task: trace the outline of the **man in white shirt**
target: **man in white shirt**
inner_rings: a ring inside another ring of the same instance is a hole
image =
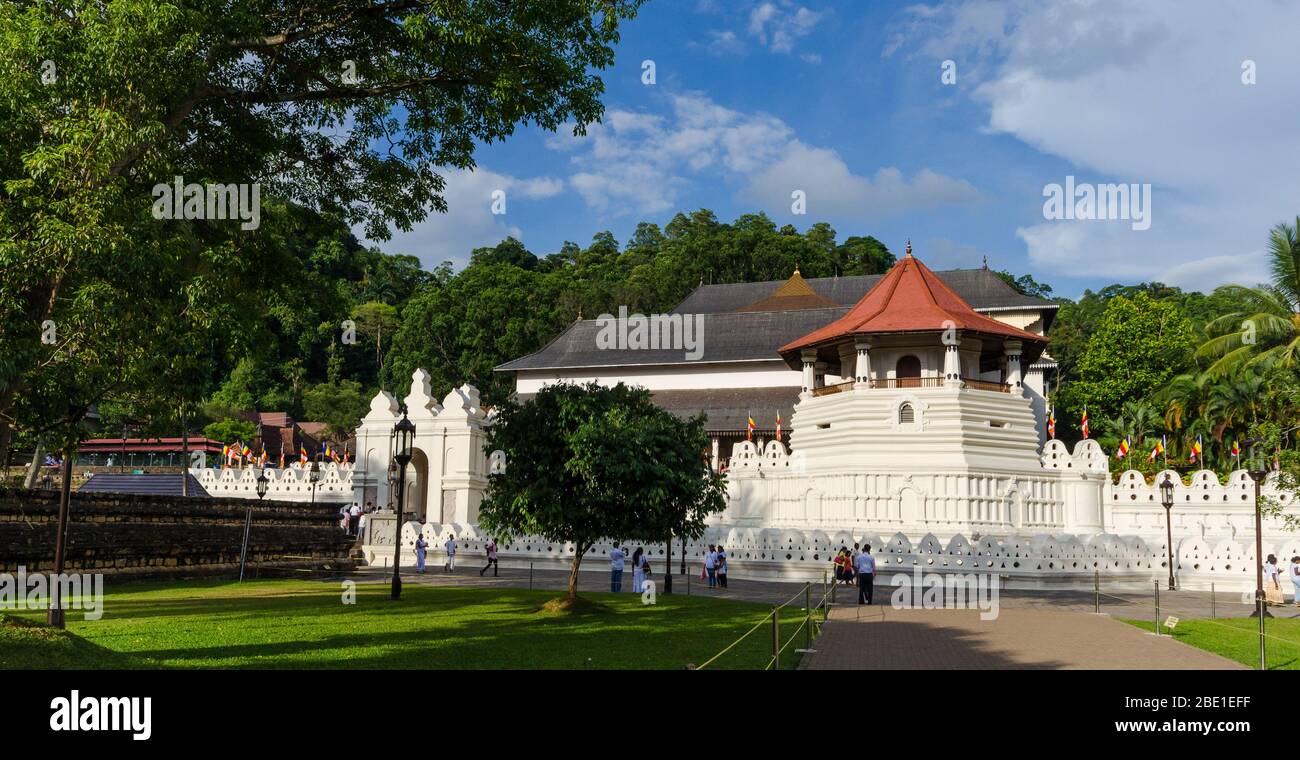
[[[621,592],[621,581],[623,572],[625,568],[625,552],[616,545],[615,545],[609,554],[611,565],[611,592]]]
[[[870,552],[871,548],[869,544],[863,547],[862,553],[858,555],[854,562],[856,572],[858,576],[859,594],[859,604],[871,605],[872,601],[875,569],[876,562]]]
[[[454,566],[456,550],[456,544],[454,534],[451,534],[449,538],[445,544],[445,548],[447,553],[447,561],[444,566],[444,572],[454,572]]]
[[[716,567],[717,557],[715,545],[709,545],[705,554],[704,565],[707,575],[708,587],[713,589],[716,585]]]
[[[355,503],[349,508],[349,521],[350,533],[355,536],[358,532],[359,528],[359,522],[361,511],[359,505]]]

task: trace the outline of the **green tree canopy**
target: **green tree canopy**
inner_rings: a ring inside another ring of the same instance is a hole
[[[487,448],[506,453],[506,471],[490,475],[487,494],[480,508],[480,522],[488,532],[505,537],[526,533],[574,545],[567,597],[576,598],[577,573],[585,555],[600,539],[662,541],[673,535],[701,536],[707,516],[725,509],[725,481],[710,469],[703,455],[709,443],[702,416],[685,421],[652,404],[648,390],[614,386],[556,384],[545,387],[524,405],[508,402],[489,433]]]

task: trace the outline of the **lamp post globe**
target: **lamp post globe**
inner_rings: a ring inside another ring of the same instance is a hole
[[[260,500],[266,495],[269,483],[269,479],[266,474],[266,470],[264,468],[259,474],[256,480],[256,491]]]
[[[1166,511],[1168,566],[1168,589],[1172,592],[1176,587],[1174,569],[1174,557],[1172,539],[1171,512],[1174,501],[1174,483],[1169,473],[1165,472],[1164,480],[1159,485],[1161,502]]]
[[[412,450],[416,429],[403,408],[402,417],[395,425],[390,438],[391,459],[398,465],[397,492],[397,505],[394,544],[393,574],[390,595],[391,600],[399,600],[401,595],[400,559],[403,521],[405,478],[406,468],[412,457]]]

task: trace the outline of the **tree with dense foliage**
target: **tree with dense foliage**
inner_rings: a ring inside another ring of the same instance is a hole
[[[327,434],[337,441],[343,442],[359,424],[369,408],[370,397],[358,382],[350,380],[344,380],[337,383],[322,383],[307,389],[303,397],[304,412],[310,420],[325,423]]]
[[[184,309],[233,324],[231,343],[249,346],[268,336],[261,294],[288,276],[292,217],[269,208],[290,203],[365,229],[371,239],[386,239],[392,227],[408,230],[431,210],[446,211],[440,167],[473,168],[475,146],[509,137],[520,123],[581,131],[600,116],[603,85],[596,72],[611,66],[620,23],[634,15],[640,0],[540,0],[523,4],[484,0],[315,4],[259,2],[178,5],[157,0],[121,0],[91,4],[61,1],[0,5],[0,167],[0,434],[15,425],[29,432],[82,419],[96,400],[129,389],[145,373],[132,362],[150,362],[160,325]],[[157,191],[179,177],[186,183],[259,186],[267,202],[258,228],[244,226],[251,219],[158,218]],[[145,286],[164,282],[171,295],[158,298]],[[51,323],[65,338],[41,341]],[[77,358],[56,372],[50,368],[73,353]],[[75,384],[80,392],[48,391]]]
[[[710,469],[704,455],[709,443],[702,416],[684,421],[653,404],[648,390],[618,386],[555,384],[546,387],[523,405],[507,401],[489,432],[487,449],[505,452],[506,471],[492,474],[478,517],[483,530],[504,539],[525,533],[571,545],[573,555],[568,582],[568,600],[576,599],[578,572],[585,556],[600,539],[663,541],[674,535],[694,538],[702,535],[707,517],[726,508],[725,480]]]

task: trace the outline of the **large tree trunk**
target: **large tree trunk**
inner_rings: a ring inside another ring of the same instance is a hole
[[[64,560],[66,549],[66,537],[69,520],[70,500],[70,485],[72,477],[72,462],[77,450],[71,447],[63,452],[62,479],[58,516],[54,566],[54,578],[50,586],[50,606],[47,613],[47,625],[61,629],[65,627],[64,602],[59,596],[60,580],[64,571]]]
[[[568,598],[572,600],[577,598],[577,591],[578,575],[583,556],[590,545],[584,546],[579,545],[575,547],[575,554],[571,564],[571,568],[568,581]]]
[[[32,458],[24,482],[24,488],[29,489],[35,488],[36,483],[40,468],[42,453],[42,439],[38,438],[34,446]]]

